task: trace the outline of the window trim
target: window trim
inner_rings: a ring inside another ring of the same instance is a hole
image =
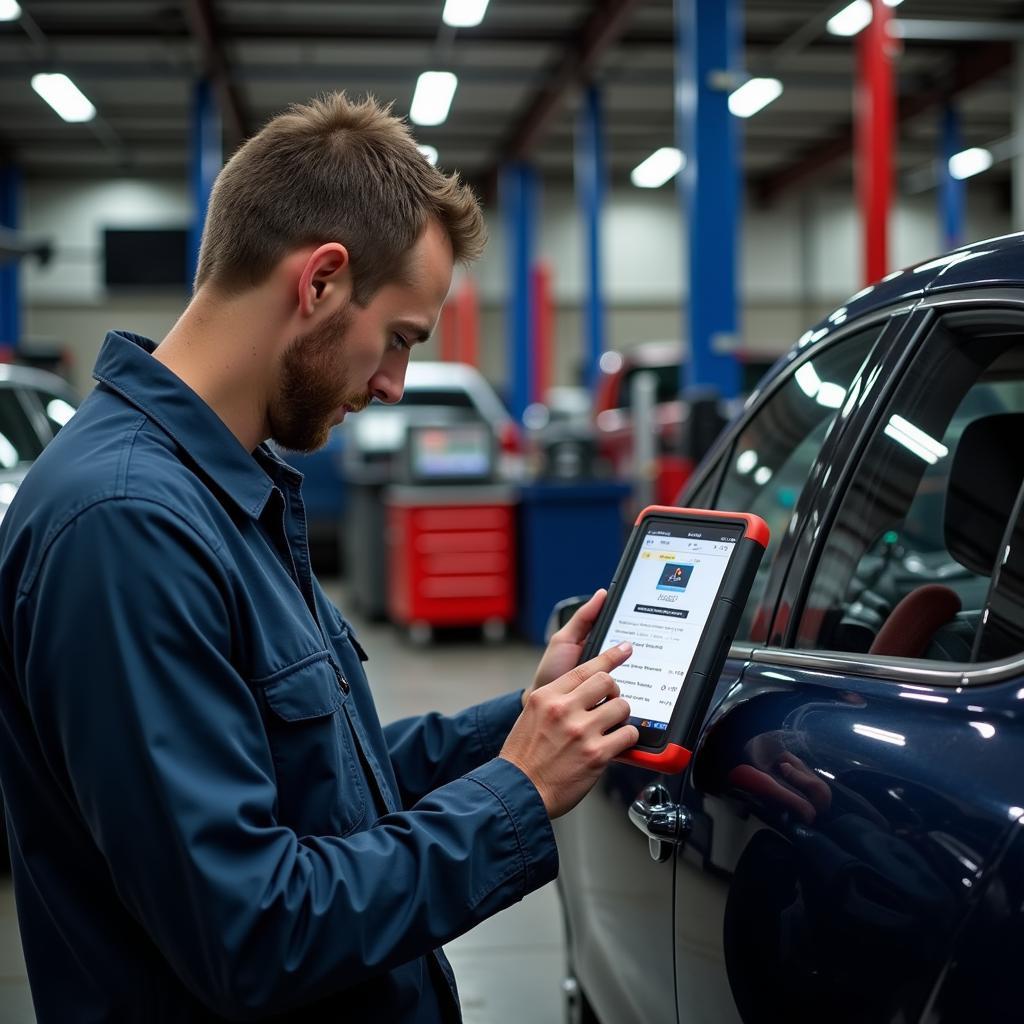
[[[841,491],[835,494],[826,511],[828,530],[823,530],[810,561],[814,571],[805,577],[784,641],[785,646],[771,647],[761,644],[746,654],[738,652],[737,657],[746,656],[751,661],[810,671],[853,673],[898,684],[928,684],[944,688],[973,687],[1007,681],[1024,673],[1024,652],[1007,659],[976,663],[931,661],[923,658],[911,659],[836,651],[824,648],[812,651],[794,648],[795,635],[806,605],[807,596],[841,503],[849,489],[849,481],[858,468],[873,437],[881,414],[877,412],[862,428],[855,461]],[[1024,316],[1024,290],[1003,288],[982,290],[975,288],[932,296],[917,303],[917,309],[932,314],[923,321],[904,358],[911,361],[925,341],[942,322],[951,316],[955,318],[954,329],[963,330],[975,309],[987,319],[996,309]],[[981,326],[975,319],[971,326]]]
[[[1024,674],[1024,654],[999,661],[979,663],[943,662],[828,651],[810,652],[784,648],[767,648],[762,645],[746,653],[738,652],[734,657],[747,657],[753,662],[810,671],[818,671],[848,676],[853,674],[880,679],[897,684],[927,684],[947,688],[974,687],[1002,682]],[[940,669],[938,665],[948,666]]]

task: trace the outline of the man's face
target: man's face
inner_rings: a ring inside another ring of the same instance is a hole
[[[350,301],[311,330],[295,338],[282,357],[277,393],[268,410],[271,437],[284,448],[300,452],[312,452],[326,444],[331,427],[341,422],[347,413],[361,411],[374,397],[389,404],[401,399],[412,344],[426,339],[435,324],[450,286],[453,262],[451,246],[442,228],[431,220],[409,255],[407,281],[384,285],[363,308]]]

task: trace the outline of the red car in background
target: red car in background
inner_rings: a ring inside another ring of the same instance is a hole
[[[640,343],[623,352],[608,351],[601,357],[601,371],[594,407],[594,417],[599,454],[610,463],[617,478],[631,476],[634,446],[631,390],[635,377],[644,371],[655,376],[655,422],[657,430],[655,500],[662,504],[672,504],[693,469],[693,461],[684,453],[683,442],[684,428],[689,416],[688,404],[680,397],[680,368],[684,347],[677,341],[650,341]],[[738,356],[742,365],[741,392],[746,395],[776,360],[772,357],[755,357],[745,353]]]

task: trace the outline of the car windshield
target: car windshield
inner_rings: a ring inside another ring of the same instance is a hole
[[[436,406],[470,408],[474,407],[472,400],[467,392],[453,389],[444,390],[438,389],[419,389],[407,387],[398,405],[403,407],[418,406]]]
[[[11,469],[22,463],[31,462],[41,454],[43,447],[43,442],[35,429],[15,388],[4,387],[0,389],[0,468]]]

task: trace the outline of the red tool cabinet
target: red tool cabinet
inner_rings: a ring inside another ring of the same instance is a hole
[[[396,486],[389,488],[385,501],[387,525],[389,615],[394,622],[408,628],[414,640],[429,640],[432,627],[482,625],[489,636],[500,637],[516,614],[515,541],[515,491],[505,486],[431,486]]]

